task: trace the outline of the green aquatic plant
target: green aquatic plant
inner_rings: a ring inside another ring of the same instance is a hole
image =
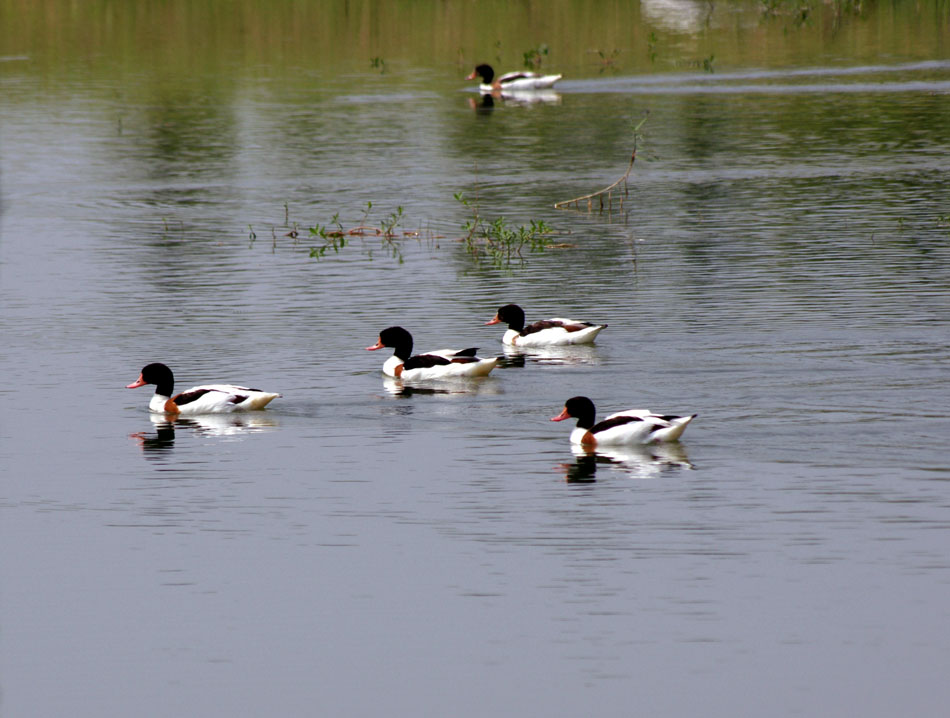
[[[588,51],[592,53],[596,53],[599,57],[598,63],[602,72],[609,68],[614,70],[618,69],[615,63],[617,57],[620,53],[620,50],[616,48],[609,52],[600,49]]]
[[[465,245],[467,253],[477,261],[486,260],[497,266],[509,267],[513,261],[524,263],[526,252],[541,252],[551,248],[566,248],[574,245],[549,241],[554,232],[552,227],[540,220],[531,220],[525,225],[516,226],[502,216],[486,222],[480,215],[478,199],[471,201],[459,192],[454,195],[456,200],[471,212],[471,216],[464,224],[465,235],[458,240]],[[369,200],[363,209],[360,223],[346,230],[337,211],[326,224],[315,223],[306,230],[309,237],[321,241],[309,247],[309,258],[320,260],[332,254],[338,254],[354,243],[353,238],[360,237],[363,250],[371,260],[380,247],[367,243],[368,238],[375,237],[381,241],[381,248],[400,264],[404,263],[403,244],[406,240],[426,241],[432,249],[440,249],[439,239],[443,239],[444,235],[434,233],[429,229],[415,231],[398,229],[406,217],[404,209],[401,205],[375,224],[369,220],[374,204]],[[282,236],[298,238],[297,223],[293,223],[293,229]],[[275,250],[278,238],[275,230],[273,236]]]
[[[403,206],[398,206],[396,211],[392,213],[385,219],[381,223],[381,232],[384,237],[391,240],[395,235],[395,227],[401,222],[403,215]]]
[[[657,51],[658,37],[655,32],[651,32],[648,38],[647,49],[647,53],[651,64],[655,63],[658,53]]]
[[[396,210],[380,221],[377,227],[369,222],[369,215],[373,206],[372,202],[368,200],[359,224],[346,230],[340,220],[340,213],[336,211],[327,224],[316,223],[308,229],[309,237],[325,240],[322,245],[311,247],[309,257],[317,259],[323,258],[331,250],[336,254],[351,242],[347,239],[351,237],[379,237],[385,242],[393,257],[402,264],[403,260],[401,250],[397,243],[400,239],[420,236],[420,232],[403,231],[398,233],[397,228],[404,218],[403,206],[398,206]]]
[[[543,60],[549,53],[548,44],[542,43],[536,47],[523,52],[524,67],[531,69],[538,69],[541,67]]]
[[[332,248],[334,252],[338,252],[346,246],[346,237],[340,237],[338,238],[332,238],[328,243],[318,247],[311,247],[308,255],[312,258],[320,259],[326,254],[328,250]]]
[[[477,200],[470,200],[461,192],[456,192],[453,198],[472,213],[471,217],[464,222],[462,226],[466,233],[462,240],[469,255],[476,260],[486,259],[498,267],[509,267],[513,259],[524,263],[523,249],[527,248],[531,252],[543,252],[546,248],[572,246],[564,244],[553,245],[548,239],[554,232],[553,228],[542,220],[529,220],[528,225],[514,226],[502,216],[486,222],[479,213],[479,204]]]

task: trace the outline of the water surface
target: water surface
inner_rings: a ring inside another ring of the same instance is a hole
[[[148,35],[151,5],[138,20],[102,6],[127,32],[94,34],[94,18],[66,21],[3,3],[31,32],[4,34],[0,79],[2,363],[2,579],[0,673],[4,715],[455,715],[596,714],[942,715],[948,693],[948,390],[950,78],[945,24],[913,34],[946,9],[940,3],[837,17],[817,12],[804,27],[739,4],[709,17],[648,2],[630,11],[631,39],[610,16],[579,25],[583,4],[562,3],[518,45],[508,10],[492,6],[468,25],[425,6],[413,17],[373,14],[389,5],[359,4],[318,26],[249,4],[210,22],[221,3],[198,3],[188,33],[213,29],[214,46]],[[362,351],[389,324],[410,328],[420,349],[478,345],[483,355],[503,355],[500,327],[481,326],[508,301],[520,303],[532,319],[558,315],[609,323],[595,347],[510,355],[485,382],[407,387],[382,380],[380,354]],[[678,446],[583,457],[570,451],[567,425],[548,422],[575,393],[591,396],[602,414],[634,406],[699,415]],[[173,365],[179,386],[230,380],[284,393],[265,413],[164,422],[147,414],[148,389],[122,389],[155,359]],[[476,53],[498,53],[514,68],[528,45],[544,41],[567,76],[555,101],[471,107],[461,64]],[[477,197],[483,217],[548,222],[563,245],[502,268],[472,260],[459,241],[468,212],[452,196]],[[390,244],[370,235],[313,260],[311,225],[358,225],[378,225],[402,206],[400,229],[419,233]],[[621,176],[632,148],[632,125],[649,112],[627,197],[610,212],[552,209],[553,202],[585,194]],[[624,49],[618,68],[598,68],[570,29]],[[400,32],[359,32],[382,21],[430,43],[392,41]],[[301,26],[340,45],[336,56],[299,35]],[[664,49],[659,61],[642,52],[652,31]],[[239,43],[233,23],[249,16],[258,20]]]

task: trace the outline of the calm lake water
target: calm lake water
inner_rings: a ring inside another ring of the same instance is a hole
[[[835,13],[824,5],[802,23],[788,13],[765,18],[756,4],[608,3],[609,13],[562,1],[548,17],[534,5],[421,5],[405,16],[374,2],[272,9],[172,2],[131,15],[105,3],[29,6],[0,2],[0,290],[2,333],[0,528],[0,712],[5,716],[305,716],[943,715],[950,697],[950,418],[950,63],[946,4]],[[601,414],[632,407],[698,415],[678,446],[588,457],[571,453],[568,425],[548,422],[574,394],[590,395]],[[362,350],[392,323],[413,331],[419,350],[468,345],[506,359],[486,381],[404,388],[381,377],[382,353]],[[148,361],[168,362],[180,388],[217,380],[282,392],[264,413],[164,422],[146,412],[151,389],[124,390]],[[499,326],[482,326],[506,302],[522,304],[530,320],[562,315],[610,324],[593,347],[505,356]],[[501,267],[471,258],[460,241],[468,212],[452,195],[477,199],[482,218],[550,224],[559,246]],[[550,47],[543,68],[566,73],[550,102],[480,104],[463,78],[476,56],[514,70],[541,41]],[[553,203],[600,189],[624,173],[633,143],[632,126],[647,114],[627,198],[610,211],[553,210]],[[314,225],[381,225],[401,207],[398,230],[419,234],[388,243],[369,235],[314,260]]]

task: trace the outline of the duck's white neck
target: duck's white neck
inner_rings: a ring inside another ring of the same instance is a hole
[[[396,369],[404,363],[402,359],[393,355],[383,363],[383,373],[391,377],[397,377]]]
[[[505,333],[503,337],[503,343],[509,345],[516,345],[516,340],[521,336],[520,332],[513,329],[508,329]]]
[[[571,433],[570,438],[571,443],[579,445],[583,444],[584,439],[587,433],[588,433],[588,429],[583,428],[579,427],[575,427]]]
[[[149,403],[149,410],[156,413],[165,413],[166,403],[169,401],[170,397],[155,393],[152,397]]]

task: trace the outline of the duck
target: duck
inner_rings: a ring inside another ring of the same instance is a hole
[[[508,324],[509,328],[504,335],[502,341],[505,345],[526,347],[557,346],[593,343],[597,335],[609,325],[603,324],[596,324],[564,318],[555,318],[544,320],[525,326],[525,314],[521,307],[515,304],[509,304],[499,308],[494,318],[484,324],[488,326],[503,322]]]
[[[588,448],[596,448],[602,446],[640,445],[677,441],[688,425],[697,415],[682,416],[654,414],[648,410],[632,409],[612,414],[599,423],[595,423],[596,410],[592,401],[586,396],[576,396],[567,400],[561,413],[550,420],[561,421],[571,418],[577,418],[577,424],[570,437],[570,442]]]
[[[495,78],[494,71],[490,65],[480,63],[466,79],[473,80],[480,77],[479,91],[484,94],[511,91],[515,92],[545,89],[552,87],[562,76],[561,74],[553,75],[541,75],[537,73],[525,71],[510,72]]]
[[[498,358],[483,359],[476,356],[477,348],[472,348],[460,350],[448,349],[439,350],[412,356],[413,338],[407,330],[396,325],[385,329],[380,333],[376,344],[365,348],[370,352],[387,347],[394,349],[394,354],[383,364],[383,372],[386,376],[408,380],[450,379],[487,376],[496,366]]]
[[[274,399],[283,396],[278,393],[266,392],[241,386],[222,384],[199,385],[173,396],[174,376],[172,370],[163,363],[156,362],[146,365],[142,370],[137,380],[125,386],[130,389],[152,384],[157,387],[149,403],[150,412],[188,416],[202,414],[227,413],[262,409]]]

